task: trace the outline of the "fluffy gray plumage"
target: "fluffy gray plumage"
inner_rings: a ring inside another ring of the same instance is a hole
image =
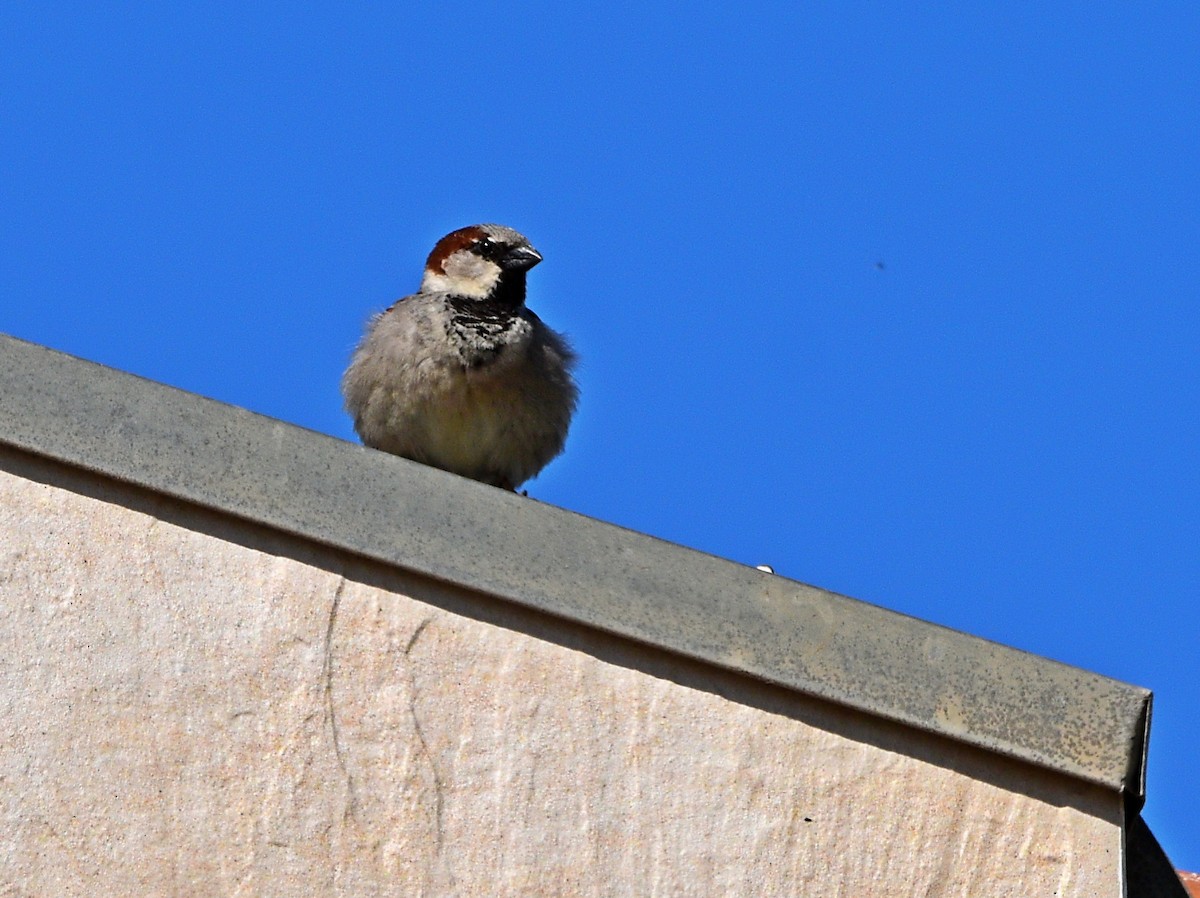
[[[561,453],[578,396],[571,372],[575,357],[563,336],[549,329],[524,305],[526,272],[542,259],[522,234],[500,225],[477,225],[455,231],[440,240],[429,256],[420,291],[401,300],[371,320],[343,378],[342,391],[360,437],[366,445],[513,491]]]

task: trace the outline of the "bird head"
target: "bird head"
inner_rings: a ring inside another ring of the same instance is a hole
[[[506,299],[519,305],[524,299],[526,272],[543,259],[522,234],[510,228],[494,224],[470,225],[452,232],[439,240],[428,257],[421,285],[421,292],[442,292],[473,299]]]

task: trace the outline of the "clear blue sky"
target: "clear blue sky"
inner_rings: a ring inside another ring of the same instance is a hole
[[[1200,679],[1195,671],[1200,624],[1200,369],[1200,5],[1194,0],[1141,4],[761,3],[741,4],[342,4],[2,4],[0,19],[0,330],[350,440],[337,382],[366,315],[416,288],[425,254],[443,232],[483,220],[524,230],[547,259],[531,276],[530,306],[573,338],[582,356],[583,403],[566,452],[529,490],[551,503],[744,562],[1156,690],[1147,819],[1178,865],[1200,869]]]

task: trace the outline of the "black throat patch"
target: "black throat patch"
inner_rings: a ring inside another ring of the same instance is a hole
[[[451,312],[447,327],[447,335],[457,348],[465,368],[478,369],[496,360],[510,343],[509,338],[519,319],[521,303],[513,304],[499,301],[492,295],[484,300],[452,295],[446,298]]]

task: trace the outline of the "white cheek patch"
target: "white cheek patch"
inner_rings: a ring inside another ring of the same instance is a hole
[[[445,274],[426,270],[421,286],[422,292],[445,292],[475,298],[483,298],[489,295],[495,286],[501,274],[501,269],[494,263],[467,252],[460,251],[449,256],[444,263]]]

